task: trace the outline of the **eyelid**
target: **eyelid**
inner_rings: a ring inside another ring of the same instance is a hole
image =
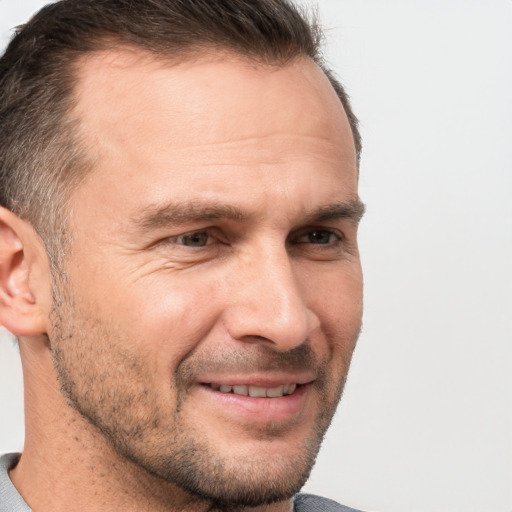
[[[160,240],[157,244],[168,244],[187,249],[203,249],[216,243],[220,243],[221,244],[225,242],[225,238],[220,230],[213,226],[210,227],[195,229],[182,233],[165,237]],[[188,245],[178,240],[193,236],[197,234],[205,234],[207,238],[205,245]]]
[[[180,242],[180,239],[190,238],[194,236],[195,235],[206,235],[207,238],[205,244],[201,246],[202,245],[198,246],[190,245],[190,247],[203,247],[210,244],[211,243],[212,237],[207,231],[208,230],[198,230],[200,231],[195,231],[178,235],[174,237],[172,237],[177,245],[181,245],[186,246],[186,244],[182,242]]]
[[[235,238],[241,238],[230,236],[226,239],[225,234],[215,226],[211,226],[203,228],[195,229],[174,235],[163,237],[152,246],[165,245],[171,245],[188,250],[191,249],[204,249],[217,243],[222,244],[235,242]],[[325,249],[340,244],[346,240],[345,233],[339,229],[329,226],[310,226],[299,229],[289,234],[287,238],[287,244],[295,245],[296,244],[308,244],[314,246],[324,246]],[[307,240],[299,240],[315,232],[327,233],[336,239],[324,243]],[[204,245],[196,245],[183,243],[180,239],[203,233],[208,237]]]
[[[292,243],[303,243],[297,241],[301,238],[310,235],[311,233],[318,232],[328,233],[335,236],[337,240],[324,244],[312,244],[315,245],[324,245],[329,246],[337,242],[342,242],[345,238],[344,234],[339,229],[335,229],[331,227],[325,226],[317,227],[313,226],[301,230],[293,234],[290,238]],[[307,243],[313,243],[311,242],[304,242]]]

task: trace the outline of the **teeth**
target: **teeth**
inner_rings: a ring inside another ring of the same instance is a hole
[[[293,393],[296,389],[296,384],[291,384],[289,385],[285,385],[284,387],[283,394],[285,395],[289,395]]]
[[[282,397],[283,395],[283,390],[284,386],[283,385],[273,388],[268,388],[266,391],[266,396],[269,397],[273,398],[276,397]]]
[[[234,394],[247,396],[248,394],[248,387],[245,385],[237,385],[233,386],[233,392]]]
[[[266,397],[266,388],[264,388],[253,386],[249,386],[249,396],[254,397]]]
[[[272,388],[266,388],[254,386],[240,385],[227,385],[211,384],[212,389],[225,393],[231,393],[243,396],[276,398],[292,394],[297,389],[297,384],[282,385]]]

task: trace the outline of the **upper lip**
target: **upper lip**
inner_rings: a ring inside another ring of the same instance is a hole
[[[295,384],[300,385],[310,383],[315,380],[316,376],[309,371],[304,373],[293,373],[250,375],[204,375],[198,380],[202,384],[215,384],[235,386],[240,385],[253,386],[263,388],[274,388],[283,385]]]

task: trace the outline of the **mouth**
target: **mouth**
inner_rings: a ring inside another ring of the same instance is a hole
[[[241,384],[233,385],[213,383],[209,383],[204,385],[216,391],[223,393],[256,398],[279,398],[293,394],[301,384],[294,383],[277,385],[272,387],[263,387],[252,385]]]
[[[316,395],[313,391],[315,377],[309,373],[302,375],[265,376],[261,375],[245,376],[213,376],[205,378],[198,382],[197,390],[204,390],[199,395],[204,402],[200,406],[206,415],[206,410],[211,410],[211,414],[216,417],[227,418],[231,421],[248,423],[250,425],[265,425],[271,422],[275,424],[307,417],[310,411],[314,409],[313,404]]]

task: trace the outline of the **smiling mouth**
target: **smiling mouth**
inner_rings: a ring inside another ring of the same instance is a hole
[[[207,384],[207,386],[216,391],[223,393],[260,398],[277,398],[293,394],[299,385],[295,383],[291,384],[285,384],[270,388],[268,388],[250,385],[237,385],[215,384]]]

